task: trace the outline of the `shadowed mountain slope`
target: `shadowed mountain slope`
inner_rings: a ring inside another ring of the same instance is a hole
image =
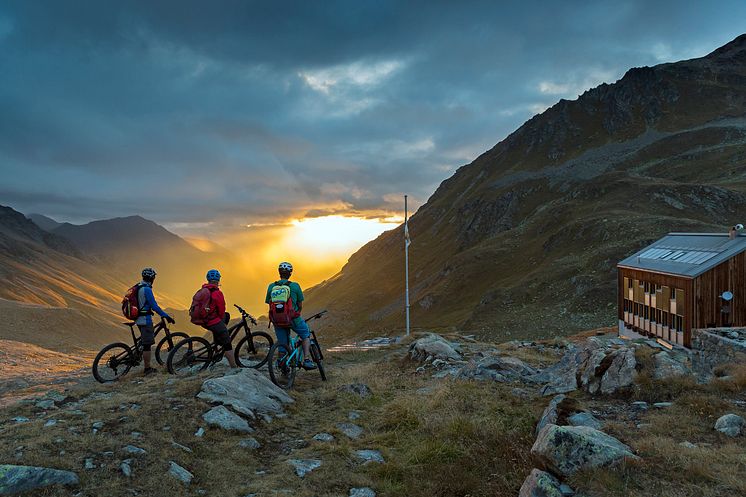
[[[702,58],[629,70],[619,82],[599,85],[573,101],[563,100],[534,118],[444,182],[411,219],[411,288],[412,316],[414,327],[442,329],[459,328],[495,338],[551,336],[616,323],[616,261],[669,231],[723,231],[746,216],[746,34]],[[385,233],[353,255],[338,275],[308,291],[308,306],[330,308],[338,335],[371,334],[403,327],[403,233],[401,228]]]

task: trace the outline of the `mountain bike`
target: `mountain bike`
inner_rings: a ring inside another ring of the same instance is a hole
[[[209,341],[203,337],[193,336],[180,341],[170,352],[166,361],[168,370],[171,374],[184,375],[204,370],[213,364],[219,363],[224,357],[224,346]],[[251,332],[249,322],[255,326],[258,321],[238,305],[233,305],[240,311],[242,318],[240,322],[228,329],[233,343],[240,330],[244,329],[245,335],[238,342],[234,348],[234,355],[238,366],[257,369],[267,362],[268,354],[274,342],[270,335],[264,332]]]
[[[106,383],[115,381],[128,373],[131,368],[139,365],[142,359],[143,347],[140,336],[135,334],[136,322],[126,322],[121,324],[129,327],[133,342],[132,347],[122,342],[118,342],[107,345],[97,354],[94,360],[92,370],[94,378],[101,383]],[[171,332],[165,319],[161,318],[160,323],[153,328],[155,338],[163,330],[166,334],[157,344],[155,348],[155,359],[159,364],[164,365],[165,351],[171,351],[174,347],[175,342],[180,339],[188,338],[188,334],[181,332]]]
[[[302,340],[297,337],[290,337],[290,344],[278,343],[274,344],[269,352],[268,359],[268,367],[270,378],[274,384],[283,389],[288,389],[292,388],[298,368],[299,369],[303,368],[304,355],[302,344]],[[324,357],[314,330],[311,330],[311,335],[310,352],[313,360],[316,365],[321,377],[322,381],[326,381],[325,368],[323,362]],[[306,319],[306,324],[315,319],[319,319],[328,312],[324,310]]]

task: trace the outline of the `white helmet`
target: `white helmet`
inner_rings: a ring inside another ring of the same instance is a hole
[[[278,270],[284,272],[284,271],[291,272],[292,274],[293,268],[293,267],[291,263],[287,262],[281,262],[278,267]]]

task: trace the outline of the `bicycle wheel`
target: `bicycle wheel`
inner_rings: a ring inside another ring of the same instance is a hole
[[[179,375],[186,375],[198,372],[206,369],[211,363],[213,352],[211,344],[206,339],[199,337],[189,337],[176,344],[169,354],[166,362],[169,373]]]
[[[129,346],[121,342],[107,345],[98,353],[94,360],[92,368],[92,372],[95,379],[102,383],[112,382],[117,380],[129,372],[129,371],[135,364],[134,354]]]
[[[183,332],[170,333],[170,336],[164,336],[157,345],[155,355],[156,360],[160,365],[164,365],[167,358],[168,354],[178,342],[189,337],[189,335]]]
[[[292,388],[297,370],[296,360],[295,356],[291,357],[292,352],[288,345],[280,343],[276,343],[271,348],[268,355],[268,368],[271,381],[276,385],[283,389],[288,389]]]
[[[238,343],[235,349],[235,356],[237,364],[241,367],[253,368],[257,369],[263,366],[267,362],[270,349],[274,344],[273,340],[269,334],[262,332],[255,332],[248,336],[244,336]]]
[[[310,351],[312,358],[315,363],[323,381],[327,380],[323,363],[323,357],[318,343],[312,342],[310,346]]]

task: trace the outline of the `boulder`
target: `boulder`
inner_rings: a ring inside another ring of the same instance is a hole
[[[348,437],[352,439],[356,439],[360,437],[363,432],[363,428],[357,425],[350,423],[337,423],[337,428]]]
[[[584,412],[579,412],[569,416],[567,420],[569,425],[574,426],[585,426],[593,428],[599,430],[603,427],[603,423],[590,413],[583,411]]]
[[[628,459],[640,459],[634,455],[629,447],[613,437],[593,428],[582,426],[559,426],[550,424],[545,426],[539,434],[531,450],[532,454],[542,467],[558,475],[570,476],[578,471],[593,468],[612,466]]]
[[[558,406],[566,397],[565,395],[561,394],[554,397],[544,411],[535,429],[535,435],[538,435],[541,430],[548,424],[557,424],[558,420]]]
[[[425,336],[415,341],[410,345],[409,350],[410,357],[417,361],[423,362],[429,357],[433,359],[452,360],[460,360],[461,356],[452,344],[439,335],[430,333]]]
[[[255,431],[251,428],[246,420],[229,410],[225,406],[221,405],[212,408],[202,416],[203,420],[209,425],[218,427],[223,429],[244,432],[251,432]]]
[[[349,497],[376,497],[376,494],[374,490],[368,487],[360,487],[356,488],[351,488],[349,493]]]
[[[572,392],[578,388],[577,386],[576,369],[567,369],[559,371],[555,374],[548,377],[548,383],[541,388],[541,395],[546,396]]]
[[[655,366],[654,379],[665,379],[674,377],[685,376],[691,373],[690,369],[685,365],[675,359],[667,352],[659,352],[653,356]]]
[[[200,392],[197,397],[212,403],[225,405],[231,407],[234,411],[254,419],[259,415],[266,417],[283,413],[283,404],[292,403],[293,399],[284,391],[275,385],[261,373],[254,369],[244,368],[232,374],[206,380],[203,384]]]
[[[297,475],[302,478],[307,474],[321,466],[322,461],[317,459],[291,459],[287,462],[293,466]]]
[[[385,461],[380,451],[376,450],[366,449],[364,450],[356,450],[355,453],[356,457],[365,463],[384,463]]]
[[[604,372],[600,380],[600,393],[610,395],[618,390],[632,386],[635,378],[637,374],[636,369],[636,360],[634,350],[630,348],[621,348],[608,354],[602,362],[610,364]]]
[[[251,437],[246,439],[240,440],[238,444],[240,447],[249,449],[254,450],[261,448],[261,443],[254,438],[252,437]]]
[[[334,438],[331,434],[323,432],[322,433],[316,434],[313,438],[313,440],[321,442],[331,442],[335,439]]]
[[[0,495],[10,495],[56,485],[75,486],[79,485],[79,480],[77,475],[73,472],[42,467],[23,466],[0,464]]]
[[[523,483],[519,491],[519,497],[564,497],[560,489],[560,482],[552,475],[544,471],[537,469],[532,469],[530,474]]]
[[[746,432],[746,421],[742,417],[735,414],[726,414],[718,419],[715,424],[714,428],[718,431],[730,437],[735,437]]]
[[[194,475],[186,469],[181,466],[173,461],[169,461],[169,469],[168,473],[173,477],[185,484],[189,485],[194,477]]]

